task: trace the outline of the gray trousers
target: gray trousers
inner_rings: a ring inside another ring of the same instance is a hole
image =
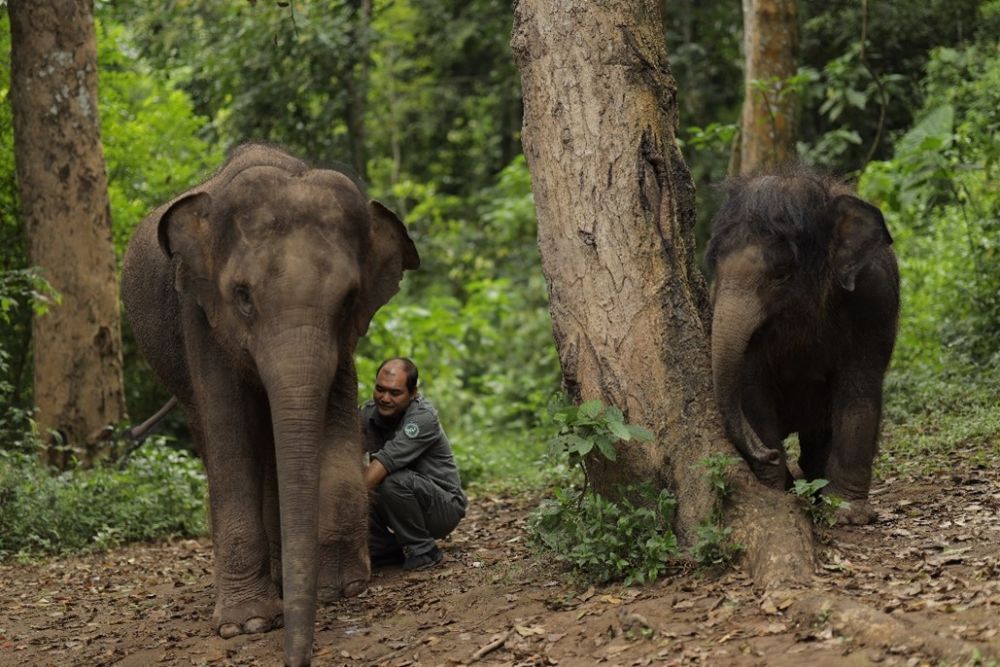
[[[372,559],[399,553],[400,548],[408,556],[417,556],[431,551],[435,546],[435,540],[449,535],[465,515],[465,507],[462,499],[445,491],[426,476],[409,469],[401,469],[387,476],[376,489],[376,499],[371,503],[369,517],[369,548]]]

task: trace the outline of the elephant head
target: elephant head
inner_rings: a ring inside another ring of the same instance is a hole
[[[886,254],[892,241],[879,209],[850,194],[845,188],[804,170],[796,173],[765,176],[731,182],[729,197],[716,216],[706,258],[714,277],[711,343],[714,393],[727,437],[750,462],[759,476],[773,480],[778,474],[784,480],[780,442],[764,442],[745,416],[743,403],[748,349],[755,335],[769,325],[781,329],[780,344],[808,349],[829,331],[847,295],[856,288],[859,275]],[[782,350],[768,350],[765,354],[779,358]]]
[[[336,171],[313,169],[280,152],[274,160],[250,159],[246,165],[229,166],[208,182],[180,197],[162,210],[157,227],[158,244],[176,265],[175,287],[187,303],[197,303],[206,333],[218,344],[211,351],[187,349],[190,354],[224,354],[228,368],[266,393],[273,432],[280,512],[286,662],[306,665],[311,654],[317,592],[318,456],[333,385],[340,369],[350,366],[353,383],[353,352],[376,310],[397,292],[403,271],[419,267],[419,256],[401,221],[388,209],[376,201],[367,201],[351,180]],[[351,419],[356,405],[338,407]],[[192,383],[211,383],[211,378],[191,378]],[[266,157],[269,149],[254,149]]]

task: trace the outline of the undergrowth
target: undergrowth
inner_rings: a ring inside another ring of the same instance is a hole
[[[1000,411],[996,410],[997,398],[1000,394],[1000,358],[981,366],[956,365],[945,372],[912,370],[891,372],[887,378],[885,391],[886,401],[880,454],[876,460],[876,474],[881,478],[899,475],[917,475],[952,470],[960,460],[988,469],[1000,463]]]
[[[125,468],[103,467],[55,472],[40,464],[36,455],[20,452],[0,451],[0,561],[14,557],[22,559],[110,548],[124,543],[168,536],[194,536],[206,533],[206,483],[200,462],[188,454],[168,448],[162,438],[154,438],[132,456]]]
[[[677,539],[671,527],[676,501],[668,491],[662,490],[658,493],[647,484],[622,488],[619,500],[613,501],[593,492],[580,493],[576,488],[557,488],[552,499],[545,499],[529,520],[529,528],[535,542],[591,582],[600,583],[622,579],[626,585],[649,583],[661,576],[678,553]]]

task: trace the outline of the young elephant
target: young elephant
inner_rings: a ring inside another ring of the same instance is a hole
[[[315,169],[277,148],[251,143],[238,148],[214,177],[162,206],[139,225],[126,251],[122,282],[122,296],[137,344],[157,375],[183,407],[208,475],[217,600],[213,620],[221,636],[267,631],[285,623],[285,662],[294,665],[308,664],[311,656],[316,600],[362,593],[370,573],[367,550],[367,497],[363,477],[353,352],[376,310],[396,292],[404,270],[418,268],[419,256],[401,221],[378,202],[366,200],[351,180],[338,172]]]
[[[712,359],[715,396],[727,435],[763,482],[779,487],[790,483],[782,442],[789,434],[797,431],[801,448],[800,466],[807,479],[829,479],[825,492],[847,499],[852,506],[840,518],[851,523],[868,523],[873,516],[867,502],[881,414],[883,378],[894,346],[899,308],[899,276],[891,238],[880,211],[831,180],[805,169],[730,181],[727,200],[716,216],[705,260],[716,279],[713,288]]]

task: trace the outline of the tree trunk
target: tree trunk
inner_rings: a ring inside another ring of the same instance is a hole
[[[798,92],[788,86],[788,80],[797,73],[798,23],[796,0],[742,0],[744,29],[745,73],[745,89],[741,123],[741,137],[738,154],[731,165],[731,173],[751,174],[795,159],[799,100]]]
[[[574,401],[598,399],[621,408],[629,421],[649,428],[656,436],[651,444],[620,446],[617,464],[589,460],[587,469],[598,492],[613,493],[617,484],[645,480],[670,488],[678,499],[677,531],[682,540],[692,543],[697,525],[710,516],[716,498],[698,461],[713,453],[736,453],[723,435],[712,395],[708,334],[710,319],[707,289],[693,256],[694,186],[676,143],[677,119],[676,89],[666,55],[658,0],[521,0],[516,6],[512,47],[521,73],[524,101],[523,147],[532,176],[542,263],[549,289],[553,328],[567,391]],[[764,490],[741,463],[733,474],[736,529],[758,582],[769,586],[805,580],[812,572],[811,530],[787,496]]]
[[[56,431],[85,466],[102,457],[102,430],[125,419],[118,292],[104,160],[100,138],[97,102],[97,63],[92,1],[88,0],[9,0],[12,41],[11,97],[14,122],[16,171],[31,260],[62,296],[62,303],[33,321],[34,395],[40,429]],[[69,452],[64,448],[51,447],[48,462],[63,467],[69,463]]]
[[[367,182],[367,160],[365,128],[365,119],[369,81],[370,39],[372,4],[371,0],[357,0],[354,13],[354,51],[357,61],[348,84],[350,97],[348,109],[349,140],[351,148],[353,168],[358,176],[363,182]]]

